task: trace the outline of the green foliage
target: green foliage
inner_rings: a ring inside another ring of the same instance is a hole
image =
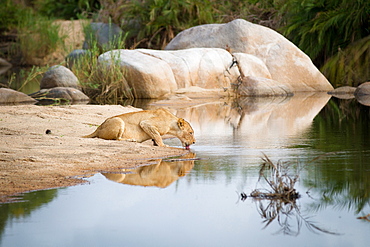
[[[91,54],[80,57],[73,65],[71,69],[78,79],[84,90],[84,91],[98,103],[107,104],[117,104],[125,99],[133,99],[133,93],[125,78],[126,71],[122,70],[120,65],[115,63],[116,59],[112,57],[112,61],[110,65],[99,66],[97,57],[100,53],[100,49],[95,43],[90,50]]]
[[[334,84],[348,84],[352,85],[358,82],[352,74],[350,76],[342,74],[352,70],[354,65],[363,67],[358,70],[363,71],[368,70],[368,64],[357,63],[362,59],[368,60],[368,54],[365,50],[369,50],[368,42],[364,39],[370,35],[370,2],[365,0],[349,0],[345,1],[329,0],[312,0],[300,1],[288,0],[279,5],[285,24],[282,29],[283,33],[311,57],[317,66],[320,67],[327,63],[324,67],[324,72]],[[361,48],[363,52],[357,51],[356,47]],[[363,75],[356,78],[360,79],[367,76]],[[351,62],[347,59],[354,59],[357,61]],[[345,83],[344,80],[350,80]],[[345,49],[346,53],[342,53]]]
[[[88,15],[90,12],[98,10],[100,6],[99,0],[36,0],[35,3],[36,8],[41,14],[46,16],[55,18],[72,19],[77,19],[81,15]]]
[[[11,0],[4,0],[6,1],[1,1],[0,16],[0,32],[4,30],[9,30],[16,27],[19,20],[18,18],[22,18],[23,15],[25,10],[23,7],[17,5]]]
[[[217,21],[214,14],[217,10],[213,6],[213,2],[209,1],[190,1],[180,0],[176,1],[164,0],[150,0],[146,1],[127,1],[122,9],[121,19],[130,20],[123,23],[123,28],[129,32],[128,46],[138,47],[138,46],[157,49],[164,48],[171,39],[179,32],[193,26],[208,23],[212,23]]]
[[[326,75],[329,80],[335,82],[337,86],[341,86],[350,85],[356,86],[360,83],[367,81],[370,77],[370,35],[356,42],[352,43],[344,50],[339,50],[335,55],[328,59],[322,68],[322,72]]]
[[[100,43],[97,36],[99,32],[98,30],[94,30],[90,24],[89,22],[87,26],[84,26],[85,40],[86,44],[87,42],[87,47],[88,47],[94,51],[102,53],[115,49],[124,49],[125,47],[125,42],[127,37],[127,33],[122,32],[118,32],[113,25],[113,24],[110,18],[107,23],[109,27],[109,29],[107,33],[108,38],[106,43]]]
[[[292,1],[287,1],[283,6],[283,11],[289,11],[285,16],[287,23],[283,30],[285,35],[290,38],[313,59],[332,56],[337,53],[338,49],[343,49],[352,42],[361,39],[370,34],[369,26],[370,2],[362,0],[345,1],[329,0],[310,0],[302,2]]]

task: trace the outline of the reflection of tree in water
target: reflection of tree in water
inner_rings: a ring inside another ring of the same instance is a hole
[[[258,182],[263,181],[268,185],[268,188],[260,189],[256,189],[250,193],[249,197],[252,197],[256,204],[258,212],[263,219],[264,229],[269,226],[272,222],[276,221],[281,229],[276,232],[280,234],[296,236],[299,235],[301,228],[303,224],[311,231],[315,233],[321,233],[336,234],[318,226],[315,222],[311,221],[310,217],[306,217],[301,214],[300,208],[297,204],[297,200],[301,197],[294,187],[299,178],[299,173],[301,169],[297,165],[295,168],[295,172],[292,172],[292,164],[288,162],[284,162],[280,161],[275,164],[264,154],[263,162],[260,167],[259,178]],[[245,193],[241,193],[241,199],[244,200],[248,197]]]
[[[0,204],[0,244],[1,242],[1,238],[7,224],[7,222],[16,219],[28,217],[32,212],[39,208],[43,205],[49,203],[57,196],[58,190],[56,189],[51,189],[49,190],[39,191],[27,193],[17,196],[15,202],[9,203]]]
[[[357,214],[366,214],[366,209],[370,208],[370,202],[369,189],[370,183],[368,180],[369,173],[364,171],[362,176],[356,176],[357,180],[353,178],[350,173],[354,173],[354,171],[345,171],[346,175],[340,172],[334,175],[316,177],[316,179],[305,179],[305,184],[311,188],[310,192],[313,196],[315,200],[307,206],[313,213],[324,209],[328,207],[332,207],[336,209],[352,211]],[[327,174],[323,171],[320,175]]]
[[[370,182],[369,178],[370,174],[369,166],[370,148],[370,107],[359,104],[356,100],[341,100],[336,98],[332,98],[315,119],[313,125],[320,131],[315,132],[312,145],[315,149],[325,153],[332,152],[332,154],[325,159],[321,159],[319,163],[307,169],[307,174],[304,181],[305,186],[309,187],[312,195],[316,198],[308,207],[313,211],[318,211],[330,206],[335,208],[351,210],[357,213],[368,214],[369,212],[362,212],[370,207]]]

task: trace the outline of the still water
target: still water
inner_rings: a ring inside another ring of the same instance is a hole
[[[111,174],[99,173],[87,179],[90,184],[64,188],[28,193],[23,196],[24,202],[0,205],[0,246],[337,246],[369,246],[370,221],[357,218],[370,214],[370,109],[354,100],[331,99],[326,95],[299,95],[291,98],[259,99],[246,99],[231,103],[219,102],[186,107],[174,107],[175,114],[188,120],[194,126],[197,142],[186,157],[175,158],[169,161],[153,160],[150,165],[132,170],[122,170],[122,174]],[[292,167],[299,167],[299,179],[295,186],[301,197],[295,201],[283,202],[276,200],[256,200],[249,197],[241,201],[241,193],[249,194],[256,188],[269,188],[265,183],[258,182],[260,164],[264,153],[276,164],[279,160],[292,163]],[[169,139],[166,143],[173,146],[180,146],[179,140]]]

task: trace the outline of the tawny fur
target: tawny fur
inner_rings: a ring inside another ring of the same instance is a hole
[[[134,112],[124,114],[112,117],[107,119],[91,134],[83,137],[88,138],[92,138],[96,137],[108,140],[124,140],[128,141],[141,142],[152,139],[155,145],[161,146],[165,146],[161,136],[167,134],[175,136],[181,140],[183,146],[187,148],[191,145],[195,143],[194,132],[190,124],[182,118],[177,117],[167,110],[163,108],[158,109]]]

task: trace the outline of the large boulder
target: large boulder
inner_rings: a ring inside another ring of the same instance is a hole
[[[45,73],[42,79],[41,78],[40,87],[41,89],[45,89],[57,87],[72,87],[78,89],[80,89],[78,78],[74,75],[72,71],[67,68],[63,66],[57,65],[50,67]]]
[[[331,85],[327,80],[313,64],[310,58],[292,43],[280,34],[269,28],[240,19],[224,24],[209,24],[197,26],[183,31],[180,33],[167,45],[166,50],[177,50],[198,47],[221,48],[230,49],[232,53],[244,53],[252,55],[262,60],[268,69],[271,75],[271,79],[289,84],[294,91],[329,91],[333,89]]]
[[[200,48],[193,48],[193,49],[170,51],[146,50],[143,49],[137,50],[143,53],[161,60],[165,62],[170,66],[176,81],[177,88],[187,88],[193,86],[197,86],[205,89],[226,88],[230,87],[230,84],[236,82],[237,78],[239,75],[237,68],[228,68],[232,62],[232,57],[230,53],[223,49],[214,48],[210,49]]]
[[[256,56],[244,53],[233,53],[233,55],[236,60],[238,64],[238,68],[241,75],[246,76],[262,77],[263,78],[272,79],[272,77],[267,67],[263,61],[257,57]]]
[[[34,104],[38,101],[36,100],[24,93],[16,91],[12,89],[4,88],[0,88],[0,104],[17,104],[21,103],[25,104],[25,103],[30,104]]]
[[[239,75],[238,69],[235,67],[229,68],[233,58],[230,53],[223,49],[216,49],[194,48],[194,49],[171,51],[162,51],[141,49],[135,50],[115,50],[107,52],[99,56],[98,62],[101,69],[111,68],[117,66],[125,75],[125,80],[130,88],[135,98],[159,98],[183,88],[189,88],[195,86],[206,89],[217,89],[226,90],[231,87],[231,83],[236,82]]]

